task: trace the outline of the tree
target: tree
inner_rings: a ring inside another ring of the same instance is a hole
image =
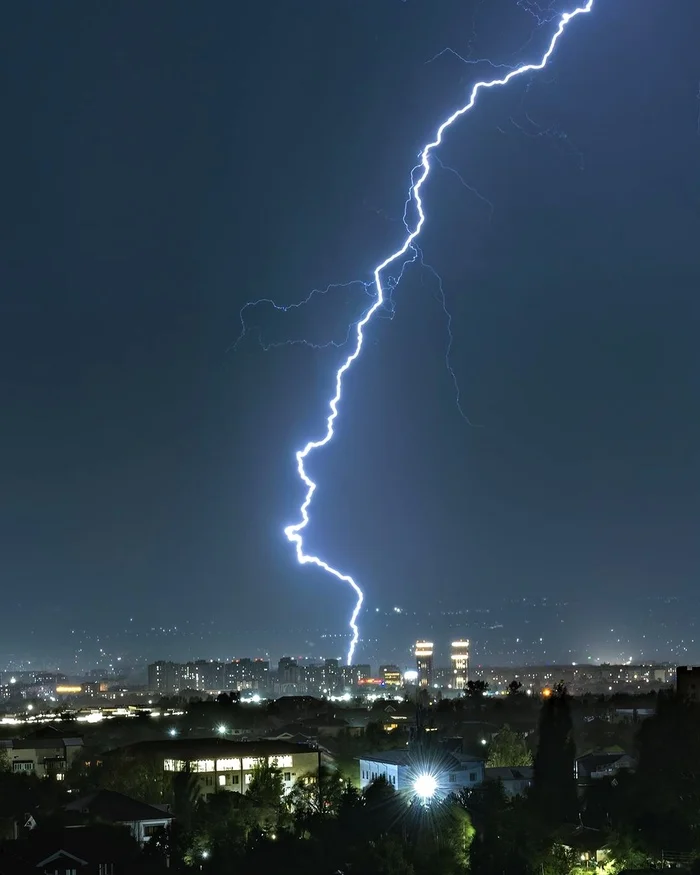
[[[281,771],[264,760],[256,765],[253,770],[251,780],[246,796],[246,802],[255,810],[259,828],[264,831],[274,830],[278,823],[282,812],[282,802],[284,794],[284,786]]]
[[[488,682],[481,680],[471,680],[467,682],[465,693],[468,697],[475,699],[481,699],[488,690],[489,686]]]
[[[683,699],[674,694],[659,696],[656,714],[642,723],[638,738],[639,763],[636,776],[634,825],[644,836],[647,851],[658,857],[662,852],[700,852],[700,837],[698,829],[700,816],[700,705]]]
[[[164,800],[166,793],[166,777],[163,771],[162,761],[154,757],[134,759],[120,754],[105,759],[104,763],[95,767],[90,779],[98,787],[115,791],[148,804],[160,803]]]
[[[486,763],[486,767],[523,767],[532,766],[532,756],[523,737],[512,729],[506,724],[494,737],[489,747],[488,759]]]
[[[505,872],[518,874],[524,871],[519,859],[520,848],[519,837],[520,819],[513,816],[513,807],[509,805],[501,781],[487,781],[474,792],[463,791],[460,797],[461,804],[468,810],[477,832],[476,837],[470,846],[470,861],[472,869],[482,875],[501,875]]]
[[[185,846],[185,858],[196,862],[205,852],[209,861],[208,867],[229,873],[233,860],[244,857],[252,836],[260,833],[259,810],[255,808],[248,798],[237,792],[223,791],[210,794],[199,801],[196,807],[191,830],[186,837]]]
[[[568,694],[564,685],[559,685],[553,690],[551,695],[543,700],[538,728],[539,740],[534,762],[533,797],[545,822],[551,826],[576,820],[578,805],[574,771],[575,759],[575,746]]]
[[[405,845],[398,836],[388,836],[378,841],[371,841],[358,847],[352,855],[350,871],[361,873],[365,875],[414,875],[415,871],[411,863],[407,858]]]
[[[610,862],[609,868],[616,873],[625,870],[642,870],[654,868],[654,862],[647,852],[640,849],[637,837],[633,833],[615,831],[609,835],[607,842]]]
[[[174,773],[172,780],[173,811],[179,825],[187,832],[191,829],[196,810],[200,801],[201,791],[197,776],[186,770]]]
[[[514,696],[520,694],[522,690],[522,683],[514,679],[514,680],[509,683],[508,688],[508,696]]]
[[[297,834],[307,833],[315,819],[324,817],[337,816],[343,807],[354,806],[359,798],[359,794],[343,777],[340,771],[322,765],[318,774],[310,773],[298,778],[285,799],[286,805],[293,817]]]
[[[456,799],[442,801],[438,815],[433,811],[422,809],[419,814],[417,827],[411,831],[416,835],[412,840],[414,845],[411,856],[416,875],[433,875],[437,872],[441,875],[460,875],[469,869],[469,852],[475,833],[469,814]]]
[[[279,807],[284,791],[282,775],[279,769],[265,761],[261,761],[254,766],[247,794],[248,799],[252,805],[260,807]]]

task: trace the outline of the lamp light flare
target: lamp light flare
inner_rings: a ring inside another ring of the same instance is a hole
[[[343,378],[360,354],[363,346],[365,328],[385,302],[385,292],[382,282],[382,275],[386,269],[406,256],[420,234],[426,219],[421,192],[431,170],[430,154],[442,144],[445,132],[460,118],[472,109],[481,90],[505,86],[513,79],[526,73],[540,71],[546,67],[559,40],[573,19],[592,10],[594,0],[588,0],[585,4],[559,16],[559,23],[547,49],[539,61],[514,68],[500,78],[478,81],[472,88],[468,102],[447,117],[438,127],[434,139],[425,145],[420,154],[420,162],[412,171],[407,203],[414,202],[418,219],[412,231],[406,222],[407,235],[401,247],[374,268],[373,274],[376,293],[374,302],[355,326],[355,346],[336,372],[335,392],[330,401],[324,437],[309,442],[295,454],[298,474],[307,489],[300,511],[301,520],[283,529],[286,536],[295,547],[299,564],[313,564],[347,585],[353,590],[356,599],[349,623],[352,634],[347,657],[348,665],[352,662],[359,635],[357,622],[364,600],[364,592],[353,577],[334,568],[318,556],[305,553],[302,533],[309,522],[309,509],[317,484],[306,474],[305,461],[311,452],[326,445],[332,440],[342,394]]]
[[[438,787],[437,780],[433,775],[426,773],[418,776],[414,782],[413,786],[415,794],[425,802],[433,798],[437,791]]]

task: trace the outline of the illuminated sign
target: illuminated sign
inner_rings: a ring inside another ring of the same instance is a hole
[[[82,692],[82,687],[79,685],[58,685],[55,690],[56,694],[78,694]]]

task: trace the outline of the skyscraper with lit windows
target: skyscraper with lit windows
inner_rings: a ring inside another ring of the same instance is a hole
[[[453,689],[462,690],[466,688],[469,677],[469,641],[465,639],[456,640],[451,643],[451,662],[452,676],[451,685]]]
[[[422,641],[418,641],[415,646],[416,666],[418,675],[417,682],[419,687],[428,687],[432,686],[433,678],[433,652],[434,646],[432,642]]]

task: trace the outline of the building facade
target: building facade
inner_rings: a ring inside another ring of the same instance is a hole
[[[9,767],[14,773],[34,774],[40,777],[52,777],[56,780],[63,780],[67,771],[83,749],[83,739],[79,737],[57,736],[34,737],[0,741],[0,749],[4,749],[7,755]]]
[[[391,664],[387,665],[381,665],[379,669],[379,674],[386,686],[398,687],[402,685],[402,680],[400,668],[396,665]]]
[[[178,739],[137,743],[113,753],[121,753],[136,760],[157,760],[165,773],[187,772],[196,779],[201,796],[224,790],[245,794],[250,786],[256,766],[268,764],[277,768],[281,774],[285,793],[289,792],[296,781],[301,779],[311,783],[317,783],[320,768],[325,765],[332,765],[332,758],[323,750],[309,744],[298,744],[281,740],[263,740],[247,742],[213,738],[194,739]]]
[[[227,663],[214,660],[200,660],[192,662],[182,663],[160,660],[148,665],[148,690],[163,695],[172,695],[184,690],[207,692],[235,691],[267,691],[270,682],[269,661],[262,659],[240,658]]]
[[[682,697],[694,701],[700,701],[700,667],[692,666],[678,666],[676,670],[676,685],[677,693]]]
[[[452,672],[451,685],[453,689],[460,690],[465,690],[469,679],[469,641],[461,639],[451,642],[451,666]]]
[[[432,642],[424,641],[417,641],[415,648],[417,679],[418,687],[430,687],[433,683],[433,654],[434,646]]]
[[[413,792],[415,782],[423,773],[428,772],[434,777],[438,793],[446,795],[477,786],[484,782],[484,761],[455,752],[441,753],[432,764],[427,764],[424,757],[414,757],[410,750],[400,749],[360,757],[360,774],[361,786],[363,790],[378,778],[383,778],[398,792]]]

